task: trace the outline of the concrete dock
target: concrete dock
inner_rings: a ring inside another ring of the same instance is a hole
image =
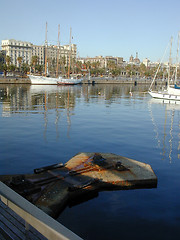
[[[31,84],[31,82],[29,78],[12,77],[5,77],[7,78],[1,77],[0,80],[0,84]]]

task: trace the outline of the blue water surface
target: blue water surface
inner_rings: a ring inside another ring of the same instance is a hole
[[[180,104],[172,102],[165,102],[151,99],[147,92],[149,86],[117,85],[100,85],[93,86],[89,85],[75,86],[41,86],[19,85],[0,85],[0,174],[19,174],[32,173],[34,168],[49,165],[60,162],[66,162],[79,152],[110,152],[150,164],[158,178],[158,188],[120,191],[108,191],[101,192],[93,198],[76,205],[67,207],[58,217],[58,221],[85,239],[164,239],[180,239],[180,129]],[[131,97],[129,91],[133,93]]]

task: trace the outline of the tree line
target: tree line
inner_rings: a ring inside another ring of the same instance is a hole
[[[159,65],[151,67],[146,67],[145,64],[141,63],[137,65],[135,64],[125,64],[117,65],[114,61],[110,60],[107,63],[107,67],[100,67],[100,62],[96,62],[90,63],[90,61],[88,61],[82,64],[81,62],[77,62],[76,65],[78,65],[78,69],[82,69],[83,67],[88,70],[91,74],[91,76],[109,76],[116,77],[121,76],[130,77],[153,78],[157,71]],[[163,79],[168,77],[168,68],[164,66],[161,66],[157,74],[157,78]],[[175,71],[175,67],[171,68],[171,76],[173,75]],[[178,76],[180,76],[180,72],[178,69]]]
[[[54,59],[47,59],[48,65],[48,70],[51,76],[57,74],[57,68],[58,70],[58,75],[67,75],[68,71],[68,61],[70,60],[70,74],[74,74],[85,75],[90,72],[91,76],[99,77],[108,76],[115,77],[119,76],[132,77],[139,77],[152,78],[155,74],[157,70],[158,66],[154,67],[147,67],[142,63],[138,65],[132,64],[127,64],[117,65],[113,60],[109,60],[106,67],[101,67],[100,61],[93,62],[87,61],[83,63],[82,62],[72,58],[68,60],[64,57],[58,60],[58,62]],[[10,57],[5,55],[3,52],[0,52],[0,72],[3,72],[5,77],[9,73],[17,74],[23,76],[27,75],[29,72],[38,74],[42,75],[44,71],[44,65],[39,63],[39,56],[32,56],[31,60],[31,64],[23,63],[23,57],[17,57],[18,67],[13,65]],[[157,78],[167,78],[168,72],[166,67],[161,67],[157,75]],[[171,72],[172,76],[174,69],[172,67]],[[178,68],[178,77],[180,74]]]

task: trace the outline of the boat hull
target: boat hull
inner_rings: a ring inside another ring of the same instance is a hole
[[[177,95],[180,96],[180,89],[173,87],[169,86],[168,89],[168,93],[173,95]]]
[[[30,77],[31,83],[31,84],[36,85],[74,85],[78,84],[82,82],[82,79],[73,79],[75,78],[68,79],[60,77],[58,78],[53,78],[49,77],[41,76],[28,75],[29,79]]]
[[[176,101],[180,101],[180,95],[175,95],[171,94],[168,92],[151,92],[150,90],[149,95],[150,93],[151,97],[161,99],[172,100]]]
[[[59,79],[55,78],[40,76],[28,75],[29,79],[30,77],[31,83],[31,84],[38,85],[57,85],[58,80]]]
[[[82,79],[72,79],[74,78],[70,79],[62,78],[58,80],[57,84],[60,85],[76,85],[81,83],[82,81]]]

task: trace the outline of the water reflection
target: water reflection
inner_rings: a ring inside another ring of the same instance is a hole
[[[62,223],[86,239],[87,233],[89,234],[89,239],[103,239],[107,238],[116,239],[122,234],[122,228],[125,229],[123,237],[127,239],[146,235],[152,237],[152,229],[154,229],[153,235],[158,239],[160,233],[163,239],[167,239],[165,228],[170,234],[179,233],[179,199],[180,177],[179,172],[180,162],[178,158],[180,154],[180,117],[180,104],[167,103],[153,100],[146,92],[150,86],[116,85],[86,85],[70,87],[15,85],[0,85],[0,120],[1,128],[0,141],[1,145],[0,152],[0,167],[1,174],[9,174],[32,173],[34,168],[50,165],[60,162],[66,162],[79,152],[110,152],[150,164],[157,175],[159,183],[157,189],[133,191],[107,192],[100,193],[99,197],[70,209],[66,209],[60,219]],[[133,231],[129,232],[129,226],[134,227]],[[106,232],[102,232],[102,224]],[[91,231],[93,222],[94,231]],[[158,227],[161,222],[161,228]]]
[[[71,127],[71,118],[75,113],[75,107],[78,106],[78,111],[81,111],[81,104],[88,104],[87,107],[92,103],[102,104],[109,108],[113,103],[122,104],[126,107],[136,104],[136,100],[139,99],[139,105],[143,103],[147,99],[149,99],[148,106],[149,111],[154,130],[154,137],[157,142],[157,146],[161,151],[162,160],[168,155],[169,161],[172,162],[173,144],[177,144],[178,140],[178,145],[176,149],[180,149],[179,133],[177,139],[177,135],[175,135],[177,131],[179,132],[179,122],[177,123],[179,115],[180,106],[180,102],[171,102],[148,98],[146,91],[148,90],[148,86],[118,85],[114,84],[110,85],[111,84],[103,85],[99,84],[94,86],[90,85],[72,86],[24,85],[0,85],[0,104],[2,104],[1,113],[2,117],[10,117],[14,114],[22,114],[26,115],[31,114],[43,114],[44,134],[44,139],[46,140],[48,124],[52,114],[54,118],[54,127],[56,131],[56,138],[59,138],[59,134],[60,128],[59,124],[61,120],[64,121],[63,117],[65,116],[67,127],[67,136],[69,136]],[[174,125],[175,125],[176,132],[173,131]],[[178,152],[178,158],[180,158],[180,154]]]
[[[127,86],[117,85],[100,85],[92,86],[86,85],[69,87],[71,86],[56,86],[30,85],[0,85],[0,101],[3,105],[2,112],[2,117],[8,117],[15,113],[28,113],[28,111],[36,113],[42,113],[42,111],[50,109],[68,109],[70,110],[74,108],[77,100],[83,97],[84,101],[88,103],[90,99],[99,102],[97,101],[105,100],[106,104],[110,104],[115,101],[113,100],[122,97],[130,98],[133,97],[133,92],[137,93],[137,87],[133,86]],[[147,91],[147,87],[144,86],[142,90]],[[140,92],[139,96],[143,94]]]
[[[177,121],[179,122],[179,120],[180,102],[176,102],[167,100],[155,99],[150,99],[149,103],[148,104],[150,114],[154,129],[155,135],[155,139],[157,140],[157,144],[158,148],[162,148],[162,153],[161,151],[162,156],[162,160],[164,160],[167,153],[169,160],[170,164],[172,161],[173,144],[176,145],[176,137],[178,140],[178,147],[175,149],[179,150],[180,148],[180,139],[179,141],[180,134],[177,134],[178,131],[179,133],[179,129]],[[159,110],[162,115],[163,116],[159,117],[159,113],[157,113],[157,109]],[[157,116],[157,119],[155,119],[155,116]],[[179,157],[179,152],[178,154],[178,159]],[[157,104],[158,108],[156,108]],[[175,131],[174,129],[175,126]]]

